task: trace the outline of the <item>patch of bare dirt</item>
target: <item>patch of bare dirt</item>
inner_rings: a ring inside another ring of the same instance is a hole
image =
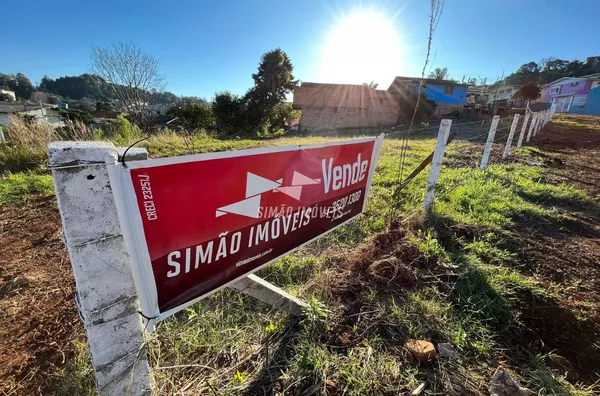
[[[2,251],[0,258],[0,354],[0,393],[10,395],[50,394],[52,375],[67,365],[75,354],[74,342],[84,340],[83,328],[78,316],[74,298],[74,282],[66,250],[60,239],[61,224],[54,197],[36,197],[23,204],[0,208],[0,244]]]
[[[600,117],[582,116],[568,116],[568,123],[562,123],[552,122],[545,126],[541,133],[533,138],[533,146],[538,147],[552,155],[545,161],[547,168],[544,173],[549,179],[558,183],[563,182],[588,192],[594,197],[600,197]]]

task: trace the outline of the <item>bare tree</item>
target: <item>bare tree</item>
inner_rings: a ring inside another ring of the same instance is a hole
[[[127,43],[120,43],[108,48],[92,48],[92,72],[101,77],[106,81],[115,98],[120,101],[125,110],[135,119],[143,123],[144,119],[144,111],[147,105],[152,91],[160,91],[165,87],[164,78],[159,71],[159,63],[158,59],[148,54],[135,44]]]

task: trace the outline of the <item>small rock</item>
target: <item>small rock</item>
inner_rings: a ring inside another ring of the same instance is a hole
[[[441,357],[444,357],[450,359],[456,358],[458,355],[458,353],[453,347],[450,343],[438,343],[437,348],[438,346],[438,352]]]
[[[408,340],[404,346],[419,363],[425,363],[432,360],[436,359],[437,355],[434,345],[431,342],[423,340]]]
[[[565,375],[567,381],[572,382],[576,381],[579,377],[579,375],[569,360],[562,356],[558,355],[549,355],[546,361],[548,366],[553,369],[558,371]]]
[[[514,378],[506,371],[502,367],[498,367],[491,379],[490,384],[489,391],[492,396],[524,396],[535,395],[535,393],[526,388],[521,387],[518,381]]]
[[[329,390],[334,390],[337,386],[335,382],[330,379],[326,380],[326,388]]]
[[[425,389],[427,383],[423,382],[417,388],[411,392],[411,396],[418,396],[422,394]]]

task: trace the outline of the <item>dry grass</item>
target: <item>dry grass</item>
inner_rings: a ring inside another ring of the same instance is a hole
[[[76,121],[68,124],[60,130],[51,125],[46,123],[31,123],[20,117],[9,113],[9,125],[6,129],[8,140],[13,146],[24,146],[33,149],[40,149],[45,150],[48,143],[52,141],[61,140],[93,140],[93,134],[90,128],[86,127],[83,123]]]

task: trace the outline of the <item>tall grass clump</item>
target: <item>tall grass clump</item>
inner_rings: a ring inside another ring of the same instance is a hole
[[[93,140],[93,134],[91,129],[81,122],[77,121],[67,123],[65,126],[58,128],[46,123],[32,123],[16,115],[9,114],[9,125],[5,129],[6,133],[7,143],[0,144],[0,173],[25,171],[38,169],[46,162],[46,148],[49,142],[59,140]]]

